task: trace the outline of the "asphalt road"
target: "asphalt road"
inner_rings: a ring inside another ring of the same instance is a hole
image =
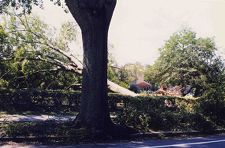
[[[214,136],[202,137],[198,137],[186,139],[177,139],[157,140],[151,140],[139,141],[135,141],[120,143],[92,144],[70,145],[72,146],[58,146],[54,145],[50,146],[44,145],[31,145],[12,143],[4,144],[0,145],[1,148],[49,148],[97,148],[169,148],[167,147],[176,148],[225,148],[225,135],[223,136]]]

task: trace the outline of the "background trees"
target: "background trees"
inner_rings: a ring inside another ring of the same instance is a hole
[[[120,66],[118,66],[115,60],[111,54],[110,56],[108,70],[108,78],[112,81],[126,88],[128,88],[130,83],[136,80],[141,79],[141,80],[145,78],[144,77],[145,68],[142,64],[137,62],[135,63],[130,63]]]
[[[185,29],[172,35],[170,38],[160,50],[160,56],[153,65],[148,67],[146,73],[146,78],[150,81],[156,82],[162,84],[180,85],[184,87],[190,85],[194,90],[195,96],[200,96],[207,91],[211,89],[219,89],[218,87],[224,87],[224,66],[223,62],[220,57],[216,56],[216,47],[213,39],[209,38],[198,38],[195,33],[189,30]]]

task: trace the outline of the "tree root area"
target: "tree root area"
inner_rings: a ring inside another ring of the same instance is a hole
[[[97,141],[118,140],[127,140],[131,138],[131,135],[139,133],[138,132],[138,131],[130,127],[123,125],[122,125],[111,123],[103,128],[102,129],[90,128],[84,126],[82,126],[86,124],[80,124],[79,121],[75,120],[74,128],[78,130],[78,129],[82,129],[86,134],[83,135],[87,136],[86,138],[91,140],[92,141]]]

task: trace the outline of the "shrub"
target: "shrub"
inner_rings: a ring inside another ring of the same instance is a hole
[[[211,96],[207,98],[200,98],[199,101],[189,99],[173,97],[161,96],[143,96],[133,97],[110,93],[108,98],[109,106],[111,113],[115,115],[114,122],[118,124],[130,126],[140,131],[146,132],[151,129],[158,130],[171,130],[175,131],[195,129],[207,132],[208,131],[212,131],[216,126],[219,122],[221,124],[224,119],[223,115],[224,109],[224,102],[217,102],[214,97]],[[70,91],[54,91],[32,90],[0,90],[0,110],[15,113],[26,111],[31,111],[41,113],[59,113],[78,112],[80,105],[80,92]],[[170,107],[165,106],[165,100],[172,102],[172,106]]]
[[[186,100],[182,98],[170,97],[159,96],[155,97],[151,96],[152,97],[134,97],[136,98],[129,97],[124,100],[125,104],[123,109],[119,112],[117,112],[117,117],[114,121],[120,124],[125,124],[144,132],[151,130],[149,129],[160,130],[168,130],[166,131],[173,130],[175,131],[180,130],[187,130],[191,128],[191,121],[189,117],[193,115],[188,112],[193,110],[192,105],[193,107],[194,100]],[[171,101],[173,105],[173,107],[167,107],[163,104],[166,99]],[[187,106],[188,110],[183,106]]]
[[[6,90],[1,89],[0,92],[0,111],[15,112],[31,111],[38,112],[57,112],[55,113],[63,112],[78,111],[79,107],[80,96],[80,92],[70,91],[48,91],[31,89],[27,90]]]
[[[198,100],[196,104],[196,110],[197,112],[202,114],[208,118],[212,121],[220,125],[224,125],[225,121],[225,115],[224,117],[225,107],[225,102],[223,93],[222,93],[218,91],[214,90],[207,93],[200,98]]]

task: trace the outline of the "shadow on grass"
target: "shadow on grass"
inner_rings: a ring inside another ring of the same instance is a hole
[[[49,122],[28,122],[8,123],[0,124],[0,139],[2,142],[6,141],[21,142],[28,142],[48,143],[68,144],[86,143],[99,142],[105,142],[110,141],[108,142],[119,140],[127,140],[131,137],[128,136],[136,131],[132,129],[127,127],[119,126],[117,125],[112,128],[114,132],[110,133],[112,135],[105,135],[97,136],[90,133],[87,129],[83,128],[75,128],[74,126],[74,122],[69,122],[59,123],[51,121],[47,121]]]

